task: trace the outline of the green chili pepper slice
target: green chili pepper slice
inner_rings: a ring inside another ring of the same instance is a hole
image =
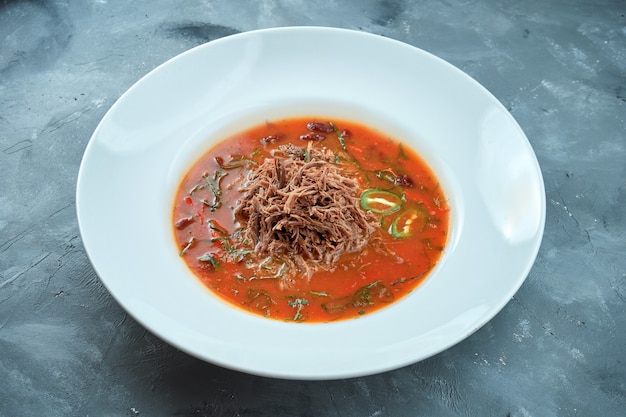
[[[378,214],[382,214],[384,215],[393,213],[398,211],[401,209],[403,202],[402,197],[392,192],[384,190],[374,189],[368,189],[361,194],[360,203],[361,207],[366,210]]]
[[[396,238],[403,238],[411,236],[415,233],[421,232],[425,229],[428,219],[428,215],[423,207],[418,207],[409,209],[399,214],[392,223],[389,231],[392,236]]]

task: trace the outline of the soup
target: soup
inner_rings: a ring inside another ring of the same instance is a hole
[[[439,261],[447,241],[449,221],[449,208],[437,178],[420,156],[405,144],[363,124],[347,121],[297,117],[267,122],[241,132],[217,144],[192,166],[179,187],[173,209],[173,228],[180,256],[199,280],[222,299],[239,308],[268,318],[294,322],[326,322],[360,317],[385,307],[403,298],[423,281]]]

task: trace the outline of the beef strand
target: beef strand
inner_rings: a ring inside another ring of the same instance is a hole
[[[341,165],[335,162],[335,155],[327,148],[316,148],[311,141],[305,149],[290,144],[281,146],[263,163],[250,169],[240,187],[242,194],[235,207],[235,216],[244,228],[238,239],[254,246],[255,258],[260,260],[271,256],[288,265],[288,276],[283,281],[287,283],[299,274],[309,278],[318,270],[333,270],[342,255],[346,253],[357,253],[365,247],[378,226],[378,219],[372,214],[361,209],[359,201],[361,190],[358,181],[347,176]]]

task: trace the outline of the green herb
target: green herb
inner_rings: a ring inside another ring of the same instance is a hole
[[[287,267],[286,263],[282,263],[275,275],[271,278],[279,278],[283,276],[287,269]]]
[[[188,241],[185,247],[179,252],[179,256],[184,256],[187,251],[195,244],[196,240],[194,237],[191,237]]]
[[[408,175],[404,174],[397,174],[390,168],[382,170],[377,170],[371,171],[380,179],[389,182],[395,186],[408,187],[413,187],[414,183],[412,179]]]
[[[402,143],[399,144],[398,155],[398,159],[401,159],[408,160],[409,158],[406,154],[404,150],[403,145]]]
[[[384,170],[380,170],[374,171],[375,174],[377,178],[387,181],[395,185],[397,176],[396,175],[391,169],[388,169]]]
[[[258,265],[258,269],[261,269],[268,272],[270,275],[255,276],[248,279],[251,280],[277,279],[284,277],[283,276],[288,269],[287,263],[283,262],[276,268],[276,261],[271,257],[267,257]],[[251,249],[248,253],[254,253]],[[280,260],[277,261],[280,262]]]
[[[236,263],[241,262],[245,257],[254,252],[251,250],[235,247],[234,247],[229,239],[231,237],[225,237],[220,240],[223,249],[230,258],[231,262]]]
[[[266,266],[274,259],[270,256],[268,256],[260,262],[258,266],[260,270],[261,269],[271,269],[271,266]]]
[[[393,286],[406,283],[420,278],[423,277],[424,273],[420,273],[420,274],[413,276],[409,278],[402,278],[398,280],[391,283],[390,285]]]
[[[249,288],[246,295],[249,301],[247,303],[248,307],[254,310],[264,312],[266,317],[269,317],[270,313],[269,309],[275,303],[272,299],[267,292],[261,289],[257,289]]]
[[[311,291],[313,290],[309,291],[310,294],[322,297],[329,297],[329,294],[325,292]]]
[[[214,159],[217,164],[221,169],[228,170],[239,168],[243,167],[249,164],[255,162],[241,155],[233,155],[228,162],[224,162],[223,158],[219,157],[215,157]]]
[[[343,135],[342,133],[336,125],[332,122],[327,122],[330,124],[337,135],[338,139],[342,149],[347,152],[348,152]]]
[[[345,138],[341,130],[332,122],[328,122],[332,127],[337,136],[340,145],[346,156],[335,155],[335,163],[338,163],[342,161],[346,161],[352,163],[359,168],[364,169],[359,161],[348,149],[345,140]]]
[[[211,219],[207,221],[209,228],[223,235],[227,235],[228,233],[224,230],[220,228],[214,220]]]
[[[195,186],[191,188],[188,192],[189,195],[191,195],[195,192],[203,189],[204,187],[204,185],[200,184],[196,184]]]
[[[200,199],[200,202],[209,207],[211,211],[213,211],[218,208],[221,204],[220,203],[215,201],[215,200],[212,202],[207,201],[209,200],[204,199]]]
[[[287,266],[286,263],[282,263],[274,275],[268,276],[259,277],[259,279],[277,279],[282,277],[286,271],[287,270]]]
[[[201,202],[209,207],[212,212],[221,206],[221,199],[222,193],[220,183],[222,178],[228,174],[222,171],[215,171],[211,177],[208,173],[203,176],[207,185],[211,191],[214,197],[212,203],[205,199],[200,199]]]
[[[209,262],[215,269],[219,267],[219,263],[216,257],[212,254],[207,252],[196,259],[201,262]]]
[[[371,289],[376,287],[381,281],[379,280],[373,283],[369,284],[361,289],[355,293],[355,297],[353,299],[353,306],[365,306],[372,305],[375,303],[370,299],[372,298]]]
[[[380,285],[382,282],[381,280],[377,280],[365,286],[365,288],[369,289],[374,288]]]
[[[379,302],[388,303],[394,300],[394,296],[392,292],[388,290],[381,280],[377,280],[356,290],[352,296],[343,297],[331,300],[323,304],[322,307],[330,314],[336,314],[348,308],[359,307],[367,307],[373,305],[378,301]]]
[[[304,317],[301,312],[304,307],[304,306],[308,305],[308,300],[300,298],[295,298],[295,299],[288,301],[288,305],[297,309],[292,320],[295,321],[303,321]]]

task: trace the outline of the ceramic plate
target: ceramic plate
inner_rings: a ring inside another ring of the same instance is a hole
[[[103,283],[122,307],[151,332],[183,351],[214,364],[258,375],[297,379],[328,379],[361,376],[398,368],[425,359],[462,341],[495,316],[519,289],[534,262],[542,236],[545,218],[545,193],[540,169],[527,138],[510,114],[486,89],[455,67],[426,52],[403,43],[367,33],[329,28],[296,27],[253,31],[216,40],[190,50],[166,62],[141,79],[112,106],[95,131],[85,151],[77,182],[77,212],[82,237],[88,256]],[[280,322],[248,314],[219,300],[194,277],[179,257],[172,230],[173,197],[184,174],[197,157],[226,136],[271,118],[310,115],[361,121],[407,143],[425,158],[442,182],[451,207],[451,236],[439,265],[416,291],[386,309],[358,319],[326,324],[300,324]]]

